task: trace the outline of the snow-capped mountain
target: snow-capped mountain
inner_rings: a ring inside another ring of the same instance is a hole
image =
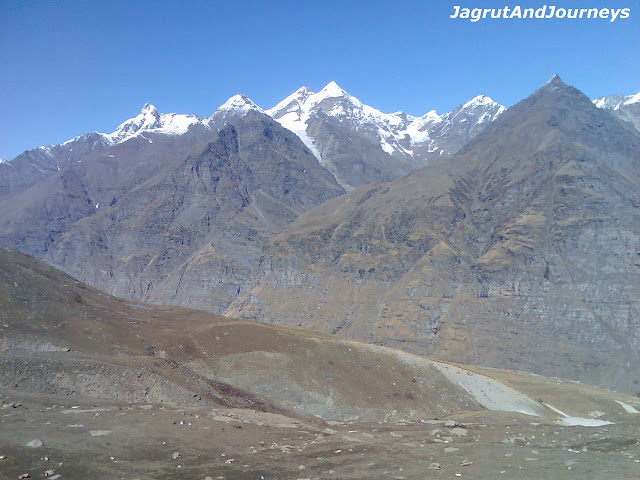
[[[633,95],[616,95],[600,97],[592,101],[597,107],[611,110],[615,115],[624,120],[629,121],[634,124],[640,131],[640,92]]]
[[[83,156],[95,152],[114,155],[109,149],[133,140],[151,143],[189,135],[201,139],[251,111],[269,115],[300,138],[322,165],[328,168],[345,189],[376,181],[387,181],[399,178],[434,160],[455,152],[486,125],[503,112],[504,108],[486,96],[479,96],[448,113],[440,115],[433,110],[418,118],[401,112],[387,114],[365,104],[339,87],[335,82],[331,82],[316,94],[304,86],[266,112],[244,95],[233,95],[209,117],[171,113],[159,113],[155,106],[145,103],[137,115],[124,121],[111,133],[94,132],[75,137],[59,145],[45,146],[24,152],[11,162],[11,166],[29,170],[28,174],[16,176],[16,172],[0,171],[0,193],[22,188],[33,182],[74,162],[81,161]]]
[[[219,107],[211,117],[201,117],[191,114],[159,113],[155,106],[147,103],[143,105],[138,115],[123,122],[111,133],[94,132],[103,139],[105,145],[112,145],[124,142],[138,136],[148,133],[175,136],[183,135],[195,128],[204,128],[208,130],[219,127],[231,117],[241,116],[251,110],[262,112],[261,108],[243,95],[234,95]],[[78,136],[60,145],[67,145],[85,136]]]
[[[331,82],[317,93],[306,87],[302,87],[266,112],[284,126],[298,135],[320,161],[328,167],[344,185],[355,186],[377,180],[391,180],[444,155],[453,153],[506,109],[488,97],[480,95],[449,113],[440,116],[434,109],[419,117],[399,112],[387,114],[365,104],[339,87],[335,82]],[[344,141],[348,142],[351,153],[345,154],[346,146],[340,144]],[[337,130],[344,135],[337,134]]]
[[[153,105],[145,104],[139,114],[121,124],[111,133],[88,133],[59,145],[32,149],[0,168],[0,244],[45,259],[97,287],[127,297],[221,310],[237,295],[264,243],[303,212],[345,191],[295,134],[285,129],[244,96],[234,95],[209,117],[159,113]]]
[[[257,105],[243,95],[233,95],[209,117],[201,117],[189,114],[159,113],[155,106],[145,103],[137,115],[124,121],[112,133],[92,132],[77,136],[58,145],[41,146],[24,152],[10,161],[0,161],[0,195],[27,187],[47,176],[75,163],[86,161],[88,156],[97,156],[110,163],[117,159],[145,166],[149,157],[163,158],[186,151],[228,123],[240,118],[250,111],[263,112]],[[123,147],[131,142],[145,144],[147,147]],[[119,152],[124,148],[126,153]]]
[[[640,103],[640,92],[633,95],[618,95],[604,96],[598,98],[592,101],[598,108],[602,108],[618,110],[622,107],[635,104]]]
[[[193,124],[204,123],[200,118],[194,115],[166,114],[160,114],[155,106],[145,103],[138,115],[124,122],[112,133],[106,136],[114,143],[118,143],[126,140],[144,131],[152,131],[156,133],[171,135],[180,135],[186,133]]]

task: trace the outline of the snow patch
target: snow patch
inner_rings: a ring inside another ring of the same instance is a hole
[[[592,418],[587,418],[570,416],[558,409],[550,405],[545,403],[544,405],[562,417],[554,422],[564,426],[577,426],[594,427],[608,425],[612,424],[614,422],[599,420]]]
[[[524,394],[492,378],[479,374],[448,364],[432,361],[430,362],[452,382],[458,385],[476,399],[481,405],[490,410],[509,411],[517,412],[533,416],[540,416],[542,412],[540,405],[536,402]]]
[[[627,97],[627,99],[622,103],[625,105],[629,105],[640,102],[640,91],[639,93]]]
[[[428,367],[434,367],[439,371],[451,382],[459,386],[474,398],[479,404],[490,410],[517,412],[533,416],[539,416],[545,413],[541,405],[526,395],[490,377],[461,368],[453,365],[440,362],[406,352],[381,346],[351,342],[346,339],[341,342],[355,345],[362,349],[396,356],[400,360],[409,365],[418,365]]]
[[[640,414],[640,411],[639,411],[634,407],[624,402],[617,400],[615,401],[628,413],[636,414]]]

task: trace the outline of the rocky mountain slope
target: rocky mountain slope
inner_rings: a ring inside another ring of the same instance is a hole
[[[529,97],[507,110],[453,157],[426,167],[402,180],[363,187],[310,211],[267,244],[246,293],[228,309],[226,314],[315,329],[428,354],[451,361],[512,368],[575,379],[628,392],[640,392],[639,256],[640,230],[640,135],[633,126],[600,109],[576,89],[565,84],[556,76]]]
[[[125,195],[115,204],[77,222],[50,247],[44,258],[80,279],[112,293],[135,299],[221,310],[233,299],[250,274],[251,264],[268,238],[279,232],[305,210],[343,192],[329,173],[318,164],[296,137],[262,114],[250,111],[246,116],[223,128],[202,151],[171,163],[159,173]]]
[[[640,93],[633,95],[616,95],[600,97],[594,100],[594,103],[597,107],[609,110],[621,119],[631,122],[640,130]]]
[[[567,464],[581,473],[606,467],[622,477],[634,469],[638,440],[636,421],[640,404],[636,398],[557,379],[497,370],[468,369],[381,347],[312,332],[244,321],[177,307],[152,306],[113,298],[25,255],[0,249],[0,393],[3,434],[0,438],[0,475],[15,479],[20,475],[79,478],[149,477],[167,479],[183,476],[194,478],[224,474],[226,478],[293,478],[301,472],[314,477],[373,478],[380,472],[403,472],[409,478],[423,478],[426,470],[464,471],[476,478],[494,478],[496,465],[523,478],[536,478],[531,465],[565,476]],[[573,450],[590,451],[576,461]],[[384,465],[376,463],[382,454]]]
[[[302,212],[344,191],[295,135],[281,127],[245,97],[234,96],[205,121],[193,117],[158,114],[154,108],[146,105],[138,116],[124,123],[111,136],[96,134],[100,139],[108,138],[110,142],[75,161],[70,159],[34,184],[0,197],[0,239],[3,244],[42,258],[93,285],[128,298],[200,307],[220,311],[228,305],[249,276],[251,264],[266,239],[279,232]],[[69,144],[77,152],[79,143],[87,139],[77,139]],[[50,159],[57,162],[62,145]],[[25,165],[26,160],[17,159],[17,166]]]
[[[129,178],[133,181],[148,174],[146,170],[157,168],[157,162],[162,162],[176,155],[183,154],[199,142],[204,140],[216,128],[216,122],[214,117],[202,119],[193,115],[169,114],[160,114],[153,105],[145,104],[138,115],[127,120],[117,127],[115,131],[109,134],[97,132],[88,133],[71,139],[59,145],[44,146],[29,150],[19,155],[11,161],[0,164],[0,196],[31,186],[41,180],[77,163],[100,160],[107,165],[106,171],[129,169],[126,175],[120,174],[118,180]],[[114,177],[110,175],[103,179],[102,188],[113,188]]]
[[[504,107],[483,95],[478,96],[448,113],[440,115],[434,110],[418,118],[401,112],[386,114],[363,103],[343,90],[333,81],[316,93],[304,86],[266,112],[285,127],[297,134],[312,151],[321,163],[327,167],[346,188],[362,185],[376,181],[385,181],[397,179],[432,161],[454,153],[485,126],[496,118],[504,111]]]
[[[455,138],[461,144],[481,118],[488,119],[485,107],[499,114],[501,108],[482,96],[442,118],[433,112],[419,119],[402,114],[386,115],[359,102],[332,83],[305,103],[312,131],[334,129],[332,139],[295,132],[307,146],[272,120],[258,106],[242,95],[233,96],[210,117],[159,113],[155,107],[146,103],[135,117],[128,119],[109,134],[96,132],[80,136],[58,145],[33,149],[0,166],[0,244],[42,258],[104,291],[130,298],[222,311],[234,299],[249,276],[252,264],[265,240],[280,231],[303,211],[345,191],[327,172],[335,163],[321,161],[315,144],[345,149],[349,152],[339,163],[354,174],[345,186],[404,176],[425,161],[418,153],[427,144],[434,153],[432,130],[438,126],[438,138]],[[185,169],[193,167],[187,158],[199,165],[198,155],[219,139],[216,132],[227,124],[241,125],[238,130],[238,158],[228,163],[217,160],[217,168],[208,164],[207,174],[196,171],[200,186]],[[281,122],[288,115],[278,106],[269,113]],[[365,174],[354,157],[362,157],[370,167]],[[315,121],[324,114],[328,121]],[[280,104],[290,109],[288,100]]]

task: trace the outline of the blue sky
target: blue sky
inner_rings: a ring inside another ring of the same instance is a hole
[[[556,73],[591,97],[616,93],[630,94],[640,91],[640,4],[638,0],[493,1],[489,0],[355,1],[116,1],[55,1],[1,0],[0,5],[0,158],[11,158],[27,148],[57,143],[88,131],[112,132],[121,121],[135,115],[145,101],[155,104],[161,112],[194,113],[207,117],[232,94],[244,93],[262,107],[269,108],[303,84],[317,91],[332,79],[360,100],[385,112],[400,110],[419,115],[433,108],[443,113],[482,92],[499,102],[511,106]],[[585,7],[632,8],[628,20],[486,20],[476,23],[448,18],[455,5],[472,7],[539,6],[546,3],[560,7]]]

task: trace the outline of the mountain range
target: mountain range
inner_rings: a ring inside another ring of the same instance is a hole
[[[423,121],[403,114],[386,115],[359,102],[332,82],[316,95],[309,94],[306,110],[310,132],[333,132],[325,135],[282,128],[282,119],[287,120],[285,107],[294,110],[289,99],[266,112],[242,95],[234,95],[206,119],[192,115],[160,114],[154,106],[145,103],[138,115],[122,123],[110,134],[96,132],[78,136],[60,145],[35,148],[0,166],[0,243],[46,260],[88,283],[113,294],[132,299],[183,305],[221,312],[231,303],[250,276],[252,264],[264,242],[308,209],[365,181],[398,179],[425,162],[426,158],[409,162],[406,150],[389,150],[387,139],[394,135],[402,141],[398,121],[412,122],[414,137],[424,143],[430,131],[420,131]],[[469,118],[470,112],[481,118],[485,108],[473,101],[440,118],[434,111],[427,114],[432,130],[440,123],[445,145],[454,127],[449,117]],[[335,172],[335,165],[353,172],[347,184]],[[362,159],[366,175],[359,175],[353,158]],[[468,136],[468,120],[463,121],[457,135]],[[351,149],[348,156],[335,154],[337,147]],[[490,111],[502,109],[491,102],[484,102]],[[343,119],[337,106],[351,113]],[[436,154],[439,158],[445,152],[441,147]]]
[[[509,110],[482,94],[441,116],[433,110],[418,118],[400,112],[387,114],[367,106],[332,82],[317,93],[303,87],[272,108],[264,111],[245,96],[235,94],[209,117],[160,113],[149,104],[110,134],[89,133],[55,146],[36,148],[0,165],[0,245],[31,254],[104,291],[133,300],[192,307],[235,316],[307,328],[432,355],[443,360],[512,368],[582,380],[627,392],[638,392],[638,271],[639,139],[637,116],[638,95],[604,97],[592,101],[556,77]]]

